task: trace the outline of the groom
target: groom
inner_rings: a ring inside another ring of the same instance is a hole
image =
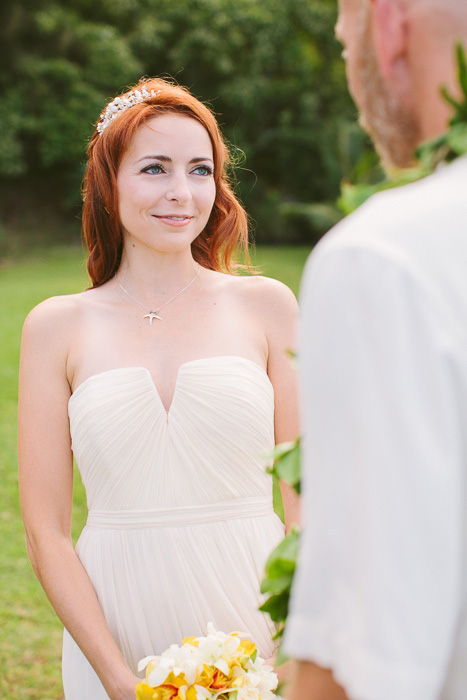
[[[285,640],[285,651],[298,661],[288,700],[465,700],[467,696],[467,157],[461,157],[420,182],[376,195],[323,239],[308,261],[301,297],[303,305],[299,359],[301,373],[304,445],[302,522],[304,529]],[[372,136],[385,165],[410,166],[415,146],[446,131],[451,112],[438,93],[442,83],[455,95],[454,44],[459,40],[467,47],[467,0],[341,0],[337,33],[345,48],[349,86],[361,113],[362,123]]]

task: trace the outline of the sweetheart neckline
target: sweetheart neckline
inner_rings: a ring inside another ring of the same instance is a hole
[[[149,379],[159,403],[168,420],[174,403],[174,399],[177,391],[178,382],[181,371],[188,366],[197,363],[218,360],[230,359],[239,360],[255,367],[264,375],[268,382],[272,388],[272,384],[265,368],[257,362],[248,358],[238,355],[218,355],[190,360],[181,364],[177,370],[173,395],[168,409],[166,409],[160,396],[159,391],[150,371],[147,367],[141,366],[126,366],[113,368],[92,374],[80,383],[71,394],[68,401],[68,407],[72,400],[88,382],[103,375],[109,374],[113,372],[118,372],[132,370],[143,370]]]

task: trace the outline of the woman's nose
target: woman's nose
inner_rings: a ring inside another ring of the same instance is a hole
[[[192,200],[192,193],[187,178],[185,174],[173,175],[168,185],[166,193],[166,198],[170,201],[186,202]]]

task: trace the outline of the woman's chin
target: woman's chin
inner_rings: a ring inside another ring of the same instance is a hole
[[[131,235],[127,237],[127,242],[131,242],[132,245],[136,244],[137,247],[143,246],[156,252],[165,253],[173,253],[182,252],[190,248],[191,244],[197,237],[200,233],[177,228],[172,230],[158,232],[155,236],[154,233],[143,238],[138,236]]]

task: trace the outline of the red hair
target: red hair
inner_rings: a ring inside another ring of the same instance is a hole
[[[161,79],[142,79],[133,89],[141,90],[145,86],[148,91],[160,91],[157,95],[127,109],[110,122],[102,133],[95,132],[90,141],[87,152],[88,160],[83,185],[83,196],[84,200],[82,217],[83,235],[88,251],[87,267],[93,287],[100,286],[114,276],[120,264],[123,246],[123,234],[118,212],[117,172],[123,156],[138,128],[153,117],[168,113],[180,114],[196,119],[208,132],[213,147],[214,173],[216,195],[211,215],[205,228],[192,243],[192,253],[195,260],[203,267],[233,274],[236,269],[244,267],[231,260],[236,248],[243,249],[246,263],[249,270],[248,245],[248,223],[246,213],[234,194],[228,178],[227,169],[230,164],[229,152],[224,141],[213,113],[185,88]]]

